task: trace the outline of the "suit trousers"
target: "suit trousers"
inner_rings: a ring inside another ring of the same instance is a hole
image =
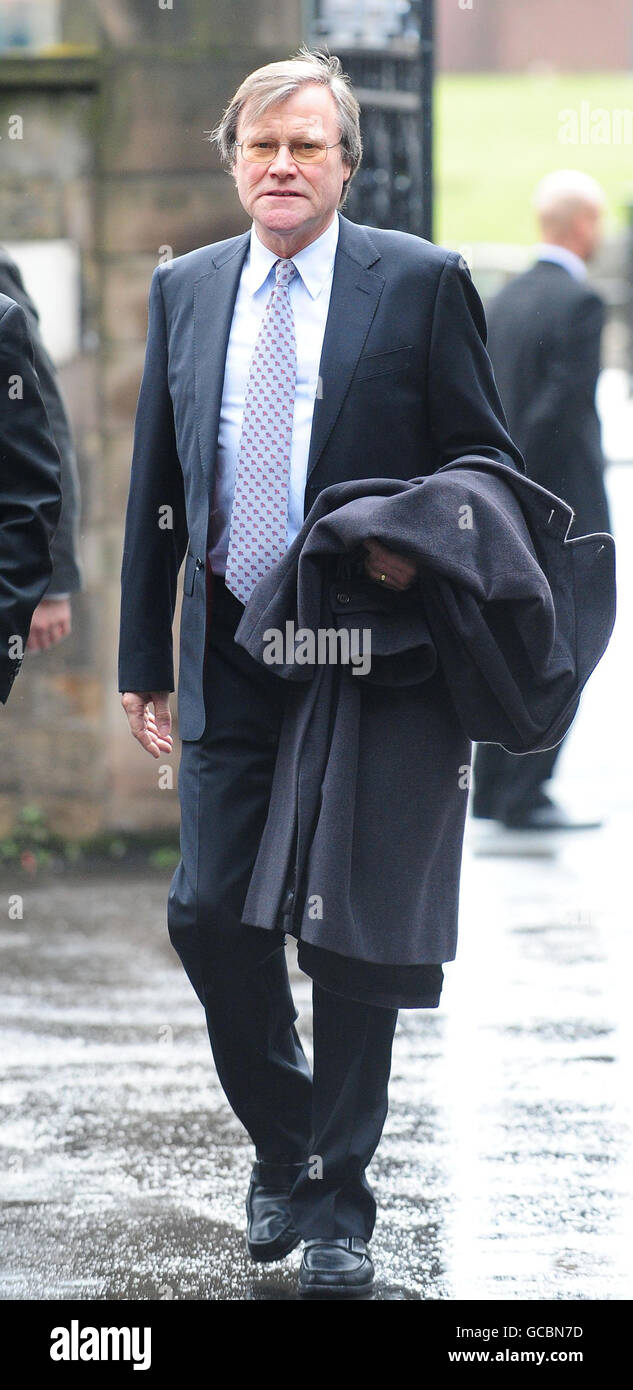
[[[518,817],[543,804],[545,799],[544,784],[553,776],[555,765],[564,745],[564,739],[553,748],[529,754],[513,754],[496,744],[476,744],[473,762],[473,779],[472,811],[475,816],[490,817],[504,821],[508,818]]]
[[[208,626],[205,666],[206,727],[201,739],[183,741],[178,783],[181,815],[180,860],[169,889],[168,934],[203,1007],[217,1073],[229,1103],[251,1137],[258,1158],[304,1164],[289,1197],[295,1225],[305,1238],[353,1236],[371,1238],[377,1206],[364,1172],[379,1142],[388,1108],[388,1083],[398,1010],[345,998],[313,982],[313,1076],[295,1027],[297,1016],[287,971],[284,933],[241,923],[241,913],[267,813],[285,693],[284,682],[254,661],[233,639],[244,608],[216,574],[210,577],[211,620]]]
[[[511,821],[544,804],[548,798],[544,784],[554,776],[555,766],[565,743],[563,738],[556,747],[529,754],[515,755],[496,744],[478,744],[474,750],[472,812],[475,816]],[[602,531],[612,533],[612,524],[603,468],[588,469],[584,462],[577,470],[572,463],[544,466],[542,458],[535,458],[526,450],[525,455],[528,475],[569,503],[575,509],[569,532],[571,538]],[[512,436],[519,442],[520,431]]]

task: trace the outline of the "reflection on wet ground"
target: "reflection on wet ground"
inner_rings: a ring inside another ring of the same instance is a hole
[[[609,867],[626,859],[631,823],[624,813],[603,830],[576,836],[555,860],[534,863],[465,857],[458,961],[449,964],[439,1011],[401,1011],[395,1046],[388,1121],[371,1173],[380,1208],[372,1249],[378,1269],[377,1299],[622,1299],[631,1293],[631,944],[620,882],[605,888]],[[16,1299],[294,1299],[300,1251],[266,1270],[253,1265],[245,1251],[243,1205],[251,1162],[251,1147],[228,1108],[215,1077],[201,1009],[166,935],[166,877],[104,876],[34,883],[24,889],[24,919],[4,925],[1,936],[4,961],[2,1124],[2,1297]],[[309,1053],[310,984],[292,967],[303,1036]],[[595,873],[598,852],[606,873]]]

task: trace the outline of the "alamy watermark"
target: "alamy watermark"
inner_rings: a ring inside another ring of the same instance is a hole
[[[294,620],[287,620],[284,631],[278,628],[267,628],[264,632],[264,642],[263,661],[270,665],[319,665],[334,664],[353,665],[352,675],[366,675],[371,667],[371,628],[365,628],[295,628]]]
[[[562,108],[558,113],[559,128],[558,133],[558,142],[567,145],[629,145],[633,143],[633,108],[627,107],[610,109],[592,105],[588,100],[582,100],[577,108],[572,107]]]

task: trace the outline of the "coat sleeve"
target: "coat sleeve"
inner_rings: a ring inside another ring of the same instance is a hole
[[[457,253],[449,251],[440,276],[433,314],[427,383],[429,420],[434,443],[441,457],[442,465],[473,454],[504,463],[525,474],[525,465],[522,455],[510,437],[486,347],[487,333],[484,309],[465,262]]]
[[[150,288],[148,333],[144,368],[137,406],[131,474],[127,506],[121,576],[121,601],[119,655],[119,691],[174,690],[172,627],[176,601],[178,572],[188,543],[183,476],[177,449],[172,404],[168,383],[168,355],[166,323],[159,266],[154,271]]]
[[[50,546],[59,518],[61,506],[60,461],[34,367],[33,352],[24,311],[15,303],[9,302],[0,322],[0,701],[5,704],[23,659],[14,649],[16,636],[24,646],[28,638],[32,616],[48,585],[52,568]]]

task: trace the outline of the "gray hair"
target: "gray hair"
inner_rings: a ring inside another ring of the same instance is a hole
[[[288,99],[305,84],[318,83],[329,88],[336,104],[339,124],[341,149],[345,162],[350,165],[351,173],[343,187],[339,207],[345,202],[352,178],[360,163],[362,155],[362,145],[360,129],[360,108],[348,77],[344,72],[339,58],[326,51],[312,51],[304,43],[294,56],[286,60],[270,63],[251,72],[237,89],[217,126],[209,135],[209,139],[217,144],[223,163],[229,168],[233,167],[236,155],[236,138],[239,117],[247,102],[251,105],[253,116],[256,120],[271,106]]]

